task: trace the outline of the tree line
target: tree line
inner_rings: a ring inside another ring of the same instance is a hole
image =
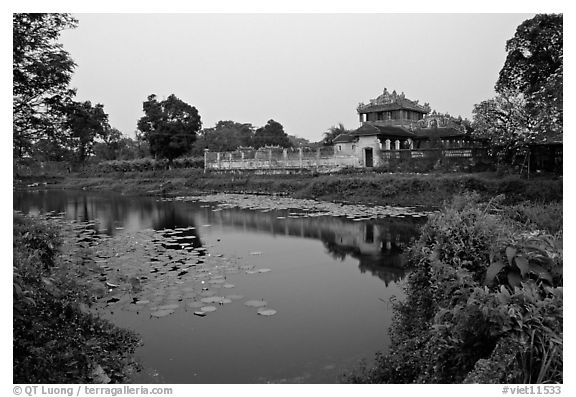
[[[205,149],[220,151],[234,150],[240,146],[260,147],[267,146],[280,146],[285,148],[310,144],[306,140],[288,135],[281,124],[274,120],[269,120],[264,126],[257,128],[251,124],[232,121],[219,121],[214,127],[203,129],[200,114],[196,108],[172,94],[164,100],[159,100],[155,94],[149,95],[143,103],[144,116],[137,121],[137,128],[134,139],[124,135],[117,129],[111,126],[103,104],[75,100],[76,90],[68,86],[76,65],[70,55],[57,40],[63,30],[75,28],[79,22],[68,14],[43,14],[21,13],[13,15],[13,155],[15,159],[30,158],[40,161],[67,161],[84,163],[90,156],[100,160],[129,159],[150,155],[156,158],[166,158],[170,163],[174,158],[184,155],[201,155]]]
[[[304,146],[331,145],[334,138],[340,134],[350,132],[341,123],[328,129],[321,142],[314,143],[287,134],[279,122],[270,119],[264,126],[257,128],[251,124],[227,120],[218,121],[214,127],[203,129],[200,114],[196,108],[173,95],[161,101],[152,93],[143,103],[144,116],[138,120],[135,138],[127,137],[109,124],[108,116],[102,104],[75,100],[76,90],[68,87],[76,64],[58,41],[61,31],[77,27],[78,21],[68,14],[20,14],[13,14],[13,154],[16,159],[29,157],[41,161],[69,161],[82,163],[91,157],[101,160],[128,159],[149,156],[171,160],[182,155],[201,155],[205,149],[216,151],[230,151],[242,147],[280,146],[285,148]],[[519,153],[525,152],[530,145],[561,141],[563,126],[563,16],[554,14],[539,14],[518,26],[515,35],[506,44],[507,57],[495,86],[496,96],[474,106],[471,134],[487,140],[493,150],[511,163]]]

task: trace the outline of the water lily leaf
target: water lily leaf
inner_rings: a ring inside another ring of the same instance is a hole
[[[161,310],[168,310],[177,309],[179,306],[180,305],[175,303],[173,304],[169,304],[158,306],[158,309]]]
[[[208,303],[218,303],[224,299],[226,298],[219,296],[212,296],[210,297],[203,298],[202,297],[201,302]]]
[[[209,282],[209,283],[214,284],[222,284],[226,282],[226,280],[224,279],[211,279]]]
[[[269,272],[272,270],[268,268],[262,268],[257,271],[260,273],[264,273]]]
[[[277,312],[276,310],[267,308],[262,308],[257,311],[257,314],[264,316],[271,316],[276,314]]]
[[[262,307],[267,305],[267,302],[262,300],[249,300],[244,303],[244,305],[251,307]]]
[[[214,306],[204,306],[200,308],[200,311],[205,312],[212,312],[217,310],[218,309]]]
[[[218,302],[220,305],[227,304],[232,302],[232,300],[228,298],[224,298]]]
[[[249,255],[260,255],[263,253],[260,251],[254,251],[249,253],[251,254]]]
[[[193,301],[186,304],[191,308],[200,308],[204,306],[205,304],[201,302],[197,301]]]
[[[175,312],[174,311],[173,309],[161,309],[150,313],[151,316],[154,317],[158,317],[158,318],[166,316]]]
[[[195,310],[194,315],[202,317],[206,316],[206,312],[200,311],[196,311]]]
[[[226,289],[233,288],[235,287],[235,285],[233,284],[226,283],[228,284],[224,284],[223,287],[224,288],[228,288]]]

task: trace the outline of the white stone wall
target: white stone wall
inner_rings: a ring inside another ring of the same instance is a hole
[[[373,160],[373,166],[376,167],[381,165],[382,161],[380,155],[380,150],[382,149],[380,141],[376,136],[360,136],[357,143],[357,148],[355,154],[363,167],[365,164],[365,148],[372,148]]]

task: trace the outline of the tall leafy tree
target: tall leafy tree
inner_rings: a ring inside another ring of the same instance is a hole
[[[513,152],[525,152],[529,144],[549,142],[562,139],[563,125],[563,15],[539,14],[519,25],[514,36],[506,43],[507,57],[495,87],[497,94],[495,98],[483,102],[475,106],[473,126],[476,134],[487,138],[509,159],[513,158]]]
[[[188,152],[196,139],[196,135],[202,125],[200,116],[196,108],[181,100],[172,94],[165,101],[158,101],[155,95],[150,95],[143,104],[143,110],[145,114],[138,122],[138,130],[142,132],[144,137],[149,143],[150,151],[153,156],[158,157],[167,158],[171,164],[173,159]]]
[[[96,104],[94,107],[89,100],[84,102],[72,102],[66,106],[67,119],[66,124],[69,130],[69,146],[75,154],[78,161],[83,162],[92,152],[95,141],[99,138],[105,140],[111,131],[108,121],[108,116],[104,111],[103,104]]]
[[[527,145],[535,141],[537,137],[537,133],[532,129],[529,128],[530,124],[530,116],[526,109],[526,102],[524,96],[512,90],[511,92],[503,93],[492,99],[486,100],[474,106],[473,114],[474,118],[474,136],[487,139],[493,147],[509,161],[513,160],[514,156],[523,152]]]
[[[201,132],[201,136],[198,140],[196,146],[201,149],[208,149],[212,151],[231,151],[235,150],[240,146],[253,146],[254,128],[250,123],[240,123],[228,120],[230,121],[220,121],[212,128],[205,129]]]
[[[269,120],[266,125],[257,129],[254,135],[254,147],[259,148],[265,146],[278,146],[286,148],[291,147],[292,145],[288,137],[281,124],[273,120]]]
[[[529,128],[537,132],[541,141],[557,139],[562,132],[563,126],[563,16],[559,14],[539,14],[519,25],[514,36],[506,43],[507,57],[496,84],[496,91],[501,95],[510,92],[516,92],[524,96],[526,111],[530,115],[531,123]]]
[[[13,149],[15,157],[22,157],[28,154],[34,142],[40,139],[47,139],[55,143],[62,129],[62,124],[65,120],[64,106],[76,93],[68,87],[75,64],[69,55],[57,41],[62,30],[76,27],[77,21],[68,14],[45,14],[15,13],[13,17]]]

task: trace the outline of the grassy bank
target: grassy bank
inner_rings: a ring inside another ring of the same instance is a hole
[[[139,340],[133,333],[117,328],[110,323],[92,316],[88,310],[88,298],[80,280],[67,276],[66,269],[58,262],[58,252],[61,242],[58,229],[46,221],[15,215],[13,227],[14,268],[13,287],[13,383],[123,383],[135,367],[131,356]]]
[[[500,194],[504,194],[508,203],[527,202],[558,202],[562,200],[562,179],[536,177],[529,180],[516,175],[498,177],[494,174],[389,174],[377,172],[323,175],[304,174],[300,175],[211,174],[205,174],[200,169],[176,169],[162,171],[95,173],[77,173],[49,180],[47,186],[72,189],[111,190],[127,194],[150,195],[180,195],[216,192],[271,194],[279,194],[299,198],[313,198],[323,200],[410,206],[419,205],[440,206],[455,195],[467,192],[476,192],[485,200]],[[15,184],[24,187],[31,182],[31,178]]]
[[[362,368],[346,377],[345,381],[353,383],[563,383],[563,333],[562,204],[505,206],[497,199],[482,204],[478,195],[467,195],[457,199],[440,213],[431,217],[423,229],[420,239],[410,250],[408,263],[411,267],[406,286],[406,300],[395,304],[390,349],[386,354],[377,354],[375,367]]]

